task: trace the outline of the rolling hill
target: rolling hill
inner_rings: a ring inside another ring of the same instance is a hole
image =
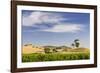
[[[55,48],[56,50],[56,52],[67,52],[65,53],[70,52],[87,52],[91,51],[87,48],[73,48],[65,46],[38,46],[30,44],[27,44],[23,46],[22,49],[22,53],[24,54],[37,53],[45,53],[45,48],[49,48],[51,51],[52,53]]]

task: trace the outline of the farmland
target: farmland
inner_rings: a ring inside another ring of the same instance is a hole
[[[23,54],[22,58],[22,62],[37,62],[50,61],[56,61],[69,60],[80,60],[89,59],[90,57],[90,53],[88,52],[63,52],[61,53],[45,53],[47,54],[39,53],[25,54]]]
[[[31,44],[27,44],[23,46],[22,53],[22,62],[25,62],[23,63],[28,62],[36,62],[51,61],[62,61],[67,60],[65,61],[72,60],[83,60],[91,58],[90,57],[90,49],[82,47],[76,47],[72,48],[64,45],[62,46],[52,46],[48,45],[44,46],[38,46]]]

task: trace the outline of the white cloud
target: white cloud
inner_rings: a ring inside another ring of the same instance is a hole
[[[80,24],[73,24],[65,22],[63,24],[62,20],[69,20],[64,18],[60,15],[55,13],[43,12],[38,12],[40,11],[36,12],[32,12],[29,16],[23,16],[23,26],[33,26],[38,28],[37,32],[38,31],[51,32],[71,32],[75,33],[83,30],[83,26]],[[52,27],[46,28],[45,29],[46,26],[41,24],[43,24],[44,23],[50,23],[48,24],[52,25]],[[43,25],[41,26],[37,24],[39,24]]]
[[[26,26],[34,26],[35,24],[46,23],[58,23],[63,20],[64,20],[66,19],[62,18],[62,16],[54,13],[40,12],[33,12],[28,16],[23,16],[23,25]]]
[[[54,27],[47,29],[42,30],[42,31],[51,32],[71,32],[75,33],[79,31],[82,31],[83,30],[83,26],[78,24],[58,24],[60,25],[55,25]]]

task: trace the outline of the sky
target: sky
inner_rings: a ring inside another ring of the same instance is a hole
[[[29,10],[22,10],[22,45],[32,43],[30,44],[37,45],[44,45],[42,46],[46,45],[61,46],[65,45],[67,46],[71,46],[71,45],[74,41],[75,39],[79,39],[80,41],[80,45],[81,47],[85,47],[89,48],[90,40],[90,14],[88,13],[81,13],[77,12],[79,13],[73,12],[61,12],[45,11]]]

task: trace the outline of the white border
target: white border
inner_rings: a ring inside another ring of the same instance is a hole
[[[47,7],[33,6],[24,6],[18,5],[17,8],[17,32],[18,30],[17,35],[17,39],[18,37],[17,42],[17,68],[24,68],[35,67],[39,67],[54,66],[69,65],[75,65],[90,64],[94,64],[94,10],[90,9],[82,9],[68,8],[63,8],[51,7]],[[22,59],[21,54],[21,10],[34,10],[49,11],[58,11],[62,12],[60,11],[65,12],[73,12],[86,13],[90,13],[90,22],[91,20],[90,25],[90,37],[91,35],[90,40],[90,46],[91,44],[90,49],[91,47],[90,54],[90,60],[82,60],[68,61],[60,61],[46,62],[38,62],[24,63],[21,62],[21,57]]]

